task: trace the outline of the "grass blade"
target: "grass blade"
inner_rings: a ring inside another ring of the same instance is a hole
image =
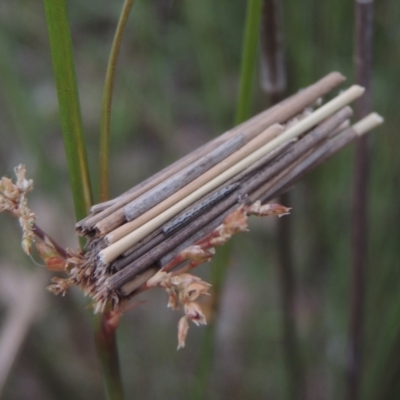
[[[92,203],[92,195],[87,160],[86,148],[84,142],[82,121],[79,100],[70,32],[68,23],[66,5],[65,0],[44,0],[47,26],[54,74],[56,83],[60,114],[65,149],[75,210],[76,219],[79,220],[85,217]]]

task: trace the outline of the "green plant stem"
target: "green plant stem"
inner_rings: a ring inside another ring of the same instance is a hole
[[[117,62],[127,21],[134,2],[134,0],[125,0],[118,23],[114,38],[108,63],[103,94],[100,129],[100,152],[99,156],[100,170],[100,201],[106,201],[109,197],[109,165],[110,129],[112,98],[115,76]],[[123,388],[120,370],[118,353],[116,331],[118,324],[110,323],[112,316],[111,312],[106,311],[101,316],[96,318],[95,340],[102,367],[107,398],[110,400],[122,400],[124,397]]]
[[[211,280],[212,286],[211,310],[210,317],[205,330],[202,346],[202,355],[200,359],[196,376],[195,386],[193,392],[193,400],[199,400],[208,398],[207,394],[208,390],[208,385],[213,366],[215,345],[215,322],[218,316],[223,286],[225,279],[226,273],[230,258],[232,246],[232,240],[222,247],[218,249],[213,259]]]
[[[224,118],[227,107],[226,96],[221,88],[227,69],[225,64],[224,53],[218,40],[216,39],[220,33],[219,19],[216,13],[216,8],[213,0],[186,0],[184,3],[185,14],[189,24],[193,39],[194,48],[198,61],[199,70],[201,77],[202,89],[209,114],[213,124],[213,128],[217,130],[221,129],[224,125]],[[213,53],[213,57],[209,56]]]
[[[57,89],[62,128],[75,209],[76,219],[79,220],[85,217],[92,203],[92,197],[82,123],[72,48],[71,38],[68,21],[65,0],[44,0],[45,9],[53,67]],[[95,318],[95,334],[97,349],[102,365],[107,397],[110,400],[119,400],[123,399],[122,381],[120,375],[115,334],[116,324],[111,323],[111,316],[107,312]]]
[[[254,79],[255,68],[257,60],[257,52],[262,5],[262,0],[249,0],[246,15],[246,19],[244,31],[244,40],[242,50],[242,58],[240,75],[239,92],[235,119],[235,123],[238,124],[249,118],[251,106],[252,90]],[[213,288],[213,294],[211,306],[212,312],[212,320],[208,323],[202,348],[202,356],[200,360],[198,378],[196,381],[196,386],[193,392],[194,398],[199,399],[207,398],[208,384],[214,357],[215,321],[218,314],[223,285],[230,258],[232,244],[228,243],[217,251],[212,264],[212,277],[211,281]]]
[[[259,34],[262,5],[262,0],[248,0],[247,6],[246,19],[244,34],[244,41],[242,49],[242,55],[240,79],[238,100],[235,119],[235,123],[238,124],[242,122],[248,118],[250,114],[251,101],[254,78],[255,69],[257,58],[257,54],[259,39]]]
[[[124,400],[124,395],[120,370],[117,343],[116,332],[118,325],[111,322],[113,315],[107,311],[102,314],[95,317],[95,339],[98,355],[100,359],[103,373],[106,396],[108,400]]]
[[[292,242],[293,232],[293,222],[291,218],[277,219],[276,232],[277,263],[280,303],[283,359],[284,357],[286,377],[285,385],[287,398],[299,400],[306,398],[306,388],[305,369],[298,338],[295,308],[296,302],[296,281]],[[283,100],[287,90],[286,61],[283,38],[282,5],[279,0],[263,0],[263,8],[261,26],[261,56],[263,72],[262,77],[262,86],[269,98],[269,104],[274,105]],[[284,205],[291,204],[291,193],[284,193],[279,197],[277,202]]]
[[[100,201],[106,201],[109,196],[109,158],[110,136],[110,126],[113,88],[114,86],[116,66],[124,32],[130,12],[133,6],[134,0],[125,0],[116,30],[114,38],[108,63],[102,100],[102,105],[100,131],[100,154],[99,158],[100,166]]]
[[[80,107],[72,47],[65,0],[44,0],[47,26],[54,74],[56,83],[60,114],[66,154],[75,210],[76,219],[79,220],[85,217],[92,203],[92,197],[85,143],[84,142],[82,121]]]

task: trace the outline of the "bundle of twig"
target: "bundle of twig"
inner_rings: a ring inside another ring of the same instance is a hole
[[[364,88],[353,86],[320,107],[316,106],[317,101],[345,80],[339,73],[332,73],[316,83],[215,139],[113,200],[94,206],[90,215],[76,225],[77,232],[89,238],[89,243],[84,274],[85,288],[101,305],[112,299],[118,302],[123,298],[130,297],[161,268],[169,271],[186,258],[190,258],[185,250],[196,244],[205,243],[231,214],[244,207],[247,214],[286,213],[288,209],[278,206],[260,209],[260,202],[264,203],[287,190],[306,173],[353,140],[382,122],[382,118],[375,113],[351,126],[349,120],[353,113],[347,105],[363,94]],[[205,259],[213,255],[207,253]]]

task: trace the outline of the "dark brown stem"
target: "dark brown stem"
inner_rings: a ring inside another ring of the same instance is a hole
[[[252,176],[258,170],[263,167],[286,151],[292,143],[282,145],[235,177],[224,184],[222,188],[218,188],[214,191],[199,200],[179,214],[170,221],[165,224],[162,228],[155,231],[149,235],[136,245],[121,258],[112,264],[113,270],[118,271],[126,266],[141,256],[146,253],[165,240],[169,239],[165,233],[165,229],[179,220],[184,218],[185,214],[193,214],[193,210],[205,203],[207,204],[211,203],[211,198],[220,192],[227,189],[230,186],[234,185],[235,187],[221,198],[226,197],[232,192],[236,190],[236,199],[242,192],[238,184],[242,179],[246,179]],[[197,229],[195,225],[193,228],[189,227],[185,233],[188,237],[190,231],[194,231]],[[204,212],[206,213],[209,207],[202,207]],[[219,207],[218,203],[215,207]],[[182,228],[185,224],[181,224]]]
[[[124,396],[119,363],[116,335],[116,328],[117,330],[120,315],[118,311],[107,311],[99,316],[96,316],[98,326],[95,332],[95,338],[97,350],[102,362],[101,363],[103,370],[103,375],[107,382],[105,382],[105,387],[107,391],[107,398],[115,400],[123,400]]]
[[[368,262],[367,258],[368,250],[367,244],[368,240],[368,221],[367,217],[368,201],[368,167],[369,163],[368,146],[368,139],[366,135],[356,142],[355,155],[354,184],[353,188],[351,241],[352,253],[352,275],[350,331],[350,341],[347,370],[348,376],[348,388],[347,399],[356,400],[360,398],[360,389],[363,366],[362,361],[363,333],[366,271]],[[373,0],[355,0],[355,42],[354,55],[356,82],[366,88],[366,93],[356,102],[355,113],[356,117],[360,118],[368,114],[371,110],[371,95],[372,41],[373,17]]]
[[[58,253],[62,258],[66,259],[69,257],[67,251],[55,241],[43,231],[40,227],[35,224],[34,223],[33,230],[33,231],[37,237],[44,241],[47,240],[52,244]]]
[[[348,144],[356,139],[357,135],[352,128],[348,128],[336,137],[322,144],[311,152],[305,159],[288,166],[287,169],[282,171],[273,182],[267,182],[263,188],[260,188],[258,198],[263,202],[271,200],[271,199],[284,193],[291,188],[294,184],[300,180],[310,171],[325,161]],[[253,199],[253,195],[249,196]]]
[[[281,11],[281,6],[279,0],[264,0],[263,3],[261,29],[261,36],[260,40],[261,44],[262,81],[263,88],[269,96],[273,105],[281,101],[285,92],[287,87],[286,68],[284,53],[283,33]]]

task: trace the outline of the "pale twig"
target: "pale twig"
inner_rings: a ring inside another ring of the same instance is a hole
[[[225,201],[218,205],[208,212],[204,213],[201,217],[187,227],[171,237],[166,237],[161,233],[150,241],[144,246],[146,251],[144,255],[140,249],[126,257],[119,260],[115,263],[119,268],[125,267],[125,269],[113,275],[108,281],[108,286],[114,289],[123,285],[153,263],[158,260],[163,263],[162,257],[169,251],[169,254],[176,254],[179,248],[192,244],[211,230],[215,229],[214,223],[220,224],[221,216],[227,208],[232,206],[265,182],[267,182],[305,154],[310,153],[315,146],[322,141],[346,119],[351,115],[351,109],[346,107],[325,121],[290,148],[290,149],[269,166],[244,177],[240,187],[237,191],[237,195],[231,196]],[[179,244],[185,239],[186,245]],[[137,257],[138,251],[141,255],[140,258]],[[128,286],[132,289],[132,283]],[[256,199],[251,196],[252,200]]]
[[[383,123],[383,119],[374,112],[367,117],[360,121],[356,124],[342,132],[337,137],[331,138],[324,142],[315,149],[309,152],[301,159],[295,161],[279,174],[272,185],[268,182],[258,193],[250,195],[251,202],[259,198],[264,202],[282,194],[286,191],[306,173],[323,162],[352,141]],[[201,220],[196,220],[195,229],[190,231],[197,232],[177,246],[175,241],[171,247],[165,241],[163,250],[157,251],[151,259],[148,259],[150,265],[159,259],[158,263],[158,267],[154,264],[150,269],[146,269],[146,277],[154,275],[160,268],[170,262],[179,252],[211,233],[223,220],[227,215],[237,208],[236,202],[227,200],[223,206],[219,204],[218,209],[213,209],[208,213],[212,214],[211,218],[207,218],[207,214],[202,215],[201,219],[203,224],[204,221],[212,221],[203,226],[197,223]],[[122,284],[119,290],[121,295],[126,296],[132,296],[138,294],[144,290],[135,290],[141,287],[144,280],[142,276],[143,272],[139,268],[135,270],[127,270],[122,272],[126,277],[131,276],[131,280],[125,279],[126,283]],[[113,276],[109,278],[107,284],[110,289],[117,289],[118,285],[122,283],[120,272],[119,276]],[[166,255],[160,258],[167,248],[172,248],[174,249]],[[182,237],[187,237],[189,232],[185,231],[180,233]],[[133,278],[137,273],[142,273],[137,278]],[[262,194],[263,188],[266,193]],[[142,268],[146,265],[142,263]]]
[[[159,229],[155,231],[139,242],[128,250],[116,261],[112,265],[112,271],[118,271],[126,266],[168,238],[170,241],[170,236],[167,237],[164,232],[170,226],[176,226],[181,219],[179,230],[186,225],[188,221],[186,215],[193,215],[194,211],[193,210],[199,207],[204,208],[204,204],[208,205],[212,202],[212,198],[221,191],[230,186],[235,186],[243,179],[251,179],[251,177],[258,169],[263,168],[276,158],[281,156],[293,142],[288,142],[290,143],[281,146],[267,156],[262,158],[261,160],[250,167],[224,184],[223,189],[219,188],[215,191],[197,201],[184,210],[173,219],[169,221]],[[190,230],[199,230],[192,224],[187,228]],[[212,207],[218,209],[220,205],[220,201]],[[238,194],[240,186],[239,186],[235,190]],[[191,233],[185,233],[186,237]],[[226,197],[230,193],[225,193]],[[182,223],[182,218],[186,222]]]
[[[155,219],[166,221],[175,215],[184,208],[189,205],[221,184],[241,171],[238,167],[243,160],[247,158],[265,144],[270,142],[284,130],[278,125],[274,125],[263,132],[244,146],[239,150],[215,166],[159,204],[133,221],[125,224],[107,235],[105,239],[107,243],[114,243],[125,237],[130,233],[144,225]],[[189,200],[177,206],[178,202],[189,197],[191,196]],[[159,227],[155,223],[148,226],[154,226],[154,228]],[[252,163],[247,163],[243,169]],[[168,213],[160,217],[164,212]],[[152,229],[145,234],[151,233]]]
[[[112,201],[105,204],[106,208],[94,215],[90,215],[76,224],[77,233],[85,234],[90,233],[98,222],[115,212],[122,213],[121,208],[148,190],[207,153],[217,145],[225,141],[229,138],[242,132],[250,132],[254,135],[258,134],[269,126],[275,123],[282,123],[295,116],[305,108],[313,104],[317,99],[326,94],[339,85],[344,82],[345,78],[339,72],[334,72],[329,74],[317,82],[285,100],[273,107],[259,114],[247,121],[228,131],[219,137],[197,149],[188,155],[179,160],[148,179],[132,188]]]
[[[122,225],[125,221],[129,221],[144,213],[162,201],[169,197],[217,164],[221,162],[233,153],[241,148],[247,141],[246,135],[240,134],[229,139],[224,143],[220,145],[189,165],[144,193],[126,205],[117,212],[112,214],[96,224],[96,229],[103,234],[110,232]]]
[[[291,166],[278,177],[273,185],[267,184],[265,187],[264,194],[259,193],[257,198],[263,201],[267,201],[287,190],[312,169],[324,162],[348,144],[358,138],[385,122],[382,117],[376,113],[371,113],[366,117],[359,121],[351,127],[345,130],[332,139],[324,143],[310,154],[308,158],[294,167]]]
[[[326,104],[305,118],[289,128],[282,134],[239,162],[235,165],[177,203],[148,222],[128,234],[118,241],[99,252],[99,257],[101,263],[107,265],[126,250],[187,206],[225,181],[232,177],[286,141],[290,140],[300,135],[363,94],[364,89],[358,86],[354,85]]]

